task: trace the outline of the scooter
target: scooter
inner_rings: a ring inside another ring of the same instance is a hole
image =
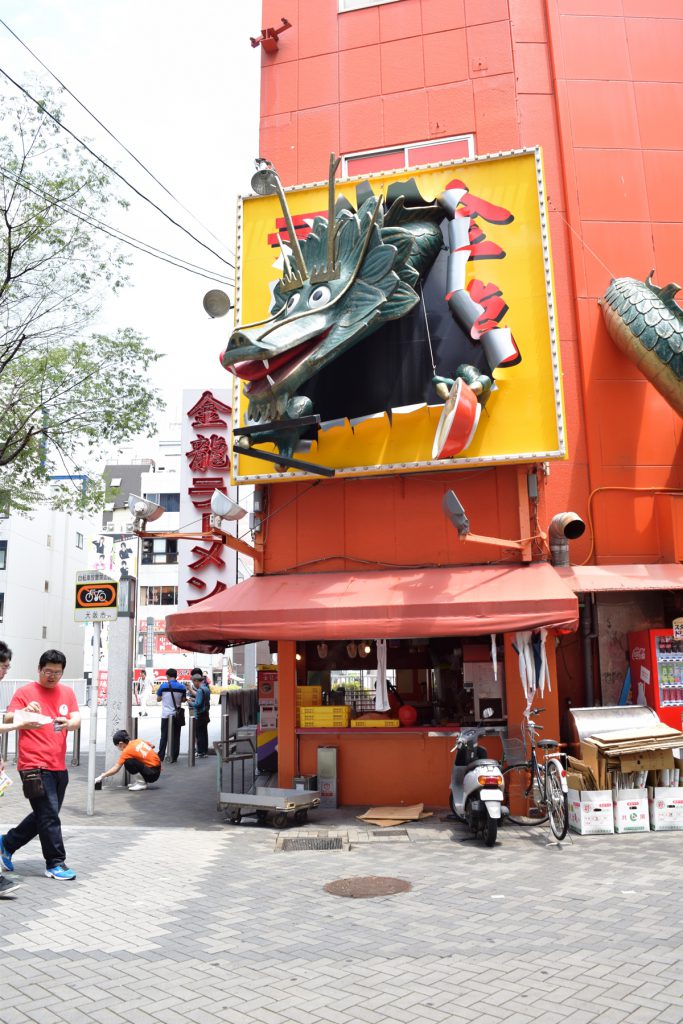
[[[487,847],[492,847],[496,841],[498,825],[504,815],[510,812],[503,804],[504,796],[504,778],[498,762],[487,754],[486,749],[477,743],[481,735],[495,734],[495,730],[476,728],[462,729],[452,750],[455,754],[451,777],[449,803],[455,816],[466,823],[474,834],[482,837]]]

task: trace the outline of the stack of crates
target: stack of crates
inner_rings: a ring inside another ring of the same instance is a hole
[[[306,707],[318,707],[322,705],[322,686],[296,686],[296,696],[297,708]]]
[[[317,727],[326,728],[348,728],[350,724],[351,709],[347,706],[303,706],[298,708],[298,727],[303,728]]]

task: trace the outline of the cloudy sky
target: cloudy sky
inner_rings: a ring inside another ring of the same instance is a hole
[[[68,96],[62,104],[64,122],[164,210],[226,259],[234,260],[236,197],[248,190],[258,145],[259,50],[251,48],[249,37],[261,34],[261,0],[117,0],[2,0],[0,17],[22,40],[191,213],[184,211]],[[102,331],[130,325],[166,354],[155,381],[165,392],[169,405],[165,421],[177,420],[181,388],[225,387],[227,375],[218,362],[232,318],[210,321],[202,310],[202,296],[216,284],[147,256],[133,253],[132,285],[108,304],[103,314]],[[116,218],[118,225],[129,234],[219,274],[233,272],[121,184],[119,193],[131,201],[130,210]],[[0,24],[0,68],[26,85],[31,79],[55,86],[49,75]]]

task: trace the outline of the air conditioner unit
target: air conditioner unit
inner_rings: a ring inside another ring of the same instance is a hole
[[[103,533],[115,533],[115,522],[110,522],[103,525]]]

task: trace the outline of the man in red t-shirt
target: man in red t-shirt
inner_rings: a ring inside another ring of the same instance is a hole
[[[153,783],[158,780],[161,770],[161,761],[152,744],[142,739],[131,740],[126,730],[118,730],[113,737],[113,743],[121,752],[117,763],[95,779],[95,784],[99,783],[105,778],[112,777],[124,767],[129,774],[139,774],[141,778],[128,786],[129,790],[136,791],[147,789],[147,783]]]
[[[20,824],[0,838],[0,858],[7,871],[13,871],[12,855],[38,835],[46,865],[46,876],[61,880],[73,880],[76,872],[67,867],[59,815],[68,783],[68,773],[66,769],[66,733],[80,727],[81,718],[74,690],[60,683],[66,663],[64,653],[49,649],[40,657],[38,680],[16,689],[3,720],[12,722],[17,711],[26,710],[29,704],[38,703],[41,714],[49,716],[53,721],[37,729],[18,731],[18,769],[22,779],[24,792],[33,810]]]

